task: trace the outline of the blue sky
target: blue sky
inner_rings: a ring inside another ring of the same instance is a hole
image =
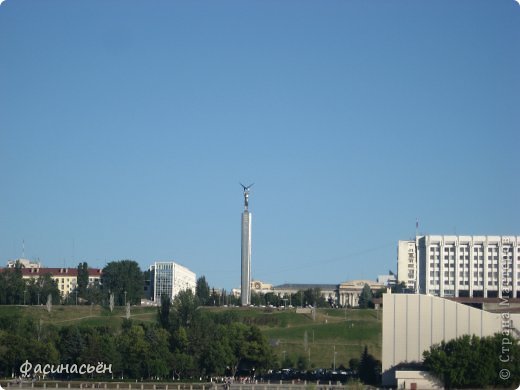
[[[396,241],[414,236],[416,216],[423,234],[520,234],[520,98],[520,6],[514,0],[406,1],[369,0],[349,1],[51,1],[6,0],[0,7],[0,264],[21,256],[25,240],[25,258],[40,259],[46,266],[76,266],[80,260],[99,267],[112,260],[135,259],[144,270],[155,260],[175,260],[207,278],[211,285],[229,289],[240,285],[240,215],[244,204],[239,182],[254,183],[249,203],[253,216],[253,277],[272,283],[336,283],[355,278],[371,278],[396,268]]]

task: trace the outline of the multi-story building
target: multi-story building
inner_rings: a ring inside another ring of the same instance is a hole
[[[515,298],[520,298],[520,252],[519,248],[520,236],[459,236],[427,235],[416,237],[416,241],[399,241],[398,258],[398,278],[400,282],[405,281],[408,287],[413,288],[416,293],[429,294],[444,297],[478,297],[489,298],[509,296]]]
[[[62,296],[65,297],[74,291],[77,285],[78,268],[21,268],[23,279],[34,279],[47,274],[50,274],[52,279],[57,283],[57,286]],[[100,281],[102,270],[97,268],[88,268],[89,276],[89,285]]]
[[[158,305],[161,301],[161,297],[164,295],[168,296],[172,301],[179,292],[188,289],[195,293],[196,283],[196,275],[187,268],[174,262],[156,262],[150,267],[151,281],[151,297]]]

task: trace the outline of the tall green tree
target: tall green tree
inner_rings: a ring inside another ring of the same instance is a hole
[[[9,268],[3,269],[3,273],[1,271],[2,279],[0,282],[0,287],[4,287],[0,291],[0,304],[15,305],[23,304],[24,293],[25,289],[25,282],[23,279],[21,267],[17,261],[15,268]]]
[[[78,296],[81,298],[86,298],[87,292],[87,288],[89,284],[89,279],[88,264],[85,262],[78,264],[77,273],[77,288]]]
[[[199,277],[196,282],[196,290],[195,294],[198,299],[200,303],[200,304],[204,306],[209,304],[210,298],[210,288],[208,283],[204,275],[200,277]]]
[[[158,309],[158,319],[159,325],[165,329],[169,330],[171,325],[170,316],[171,303],[170,299],[167,295],[163,295],[161,298],[161,305]]]
[[[173,303],[173,307],[175,311],[176,318],[180,326],[189,327],[195,317],[197,308],[199,307],[199,303],[197,298],[190,289],[188,289],[179,292],[175,298]]]
[[[380,382],[381,362],[375,359],[373,355],[369,354],[368,350],[366,345],[361,356],[358,369],[358,373],[360,380],[369,385],[377,386]]]
[[[358,304],[360,308],[367,308],[371,306],[369,305],[372,305],[373,294],[368,284],[365,284],[361,292],[359,299]]]
[[[303,294],[304,301],[307,305],[311,305],[315,307],[325,307],[326,305],[326,301],[324,297],[322,295],[321,289],[319,288],[310,288],[306,290],[305,290]]]
[[[145,365],[146,374],[148,378],[164,378],[170,373],[173,361],[173,357],[168,347],[168,341],[170,334],[165,329],[155,326],[150,326],[145,329],[145,340],[147,344],[145,355],[143,358]]]
[[[137,263],[131,260],[123,260],[108,263],[102,272],[101,281],[105,297],[108,301],[109,294],[114,293],[115,304],[120,306],[125,304],[125,300],[133,305],[139,305],[143,294],[144,280],[144,276]]]

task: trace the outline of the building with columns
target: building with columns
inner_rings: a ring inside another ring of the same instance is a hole
[[[338,285],[336,294],[338,299],[338,304],[342,307],[357,307],[359,304],[359,298],[363,289],[366,283],[370,288],[373,293],[386,287],[383,284],[369,280],[353,280],[344,282]]]
[[[251,290],[255,292],[264,294],[269,293],[273,293],[281,297],[288,296],[305,290],[317,288],[321,290],[321,294],[328,302],[330,298],[336,304],[342,307],[350,306],[351,307],[357,307],[359,303],[359,298],[365,285],[368,284],[373,293],[386,287],[383,283],[376,282],[371,280],[354,280],[348,281],[338,284],[295,284],[289,283],[275,286],[258,280],[251,281]],[[231,291],[235,296],[240,297],[240,289],[236,288]]]
[[[466,297],[499,298],[509,296],[515,298],[520,298],[520,252],[519,248],[520,236],[466,236],[427,235],[416,237],[415,241],[399,241],[398,248],[398,281],[403,281],[417,293],[433,295],[443,297]]]

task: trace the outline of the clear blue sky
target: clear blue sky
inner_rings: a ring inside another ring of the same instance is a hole
[[[250,199],[253,222],[253,277],[270,283],[337,283],[354,278],[371,278],[396,269],[396,241],[414,236],[416,216],[423,234],[520,234],[520,5],[513,0],[415,1],[411,0],[307,1],[48,1],[6,0],[0,7],[0,264],[21,256],[25,240],[25,258],[39,259],[47,266],[76,266],[80,260],[99,267],[112,260],[134,259],[145,269],[156,260],[175,260],[206,277],[211,285],[229,289],[240,285],[240,216],[244,204],[239,182],[255,182]]]

